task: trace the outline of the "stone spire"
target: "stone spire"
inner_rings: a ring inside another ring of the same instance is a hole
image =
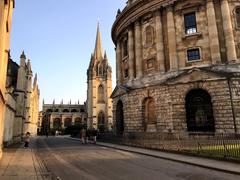
[[[94,57],[98,60],[102,59],[103,58],[102,47],[101,36],[99,24],[98,22],[97,31],[96,40],[95,44]]]

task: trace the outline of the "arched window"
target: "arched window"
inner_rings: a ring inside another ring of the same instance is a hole
[[[68,127],[72,125],[72,120],[70,118],[66,118],[64,121],[64,127]]]
[[[72,109],[71,112],[79,112],[75,109]]]
[[[57,118],[53,120],[53,128],[56,129],[60,129],[61,127],[61,120],[58,118]]]
[[[147,26],[145,30],[146,35],[145,33],[146,38],[145,43],[146,41],[146,46],[151,46],[153,44],[154,30],[152,26]]]
[[[236,24],[239,29],[240,27],[240,7],[237,7],[235,10],[236,20]]]
[[[186,103],[185,105],[186,109],[187,127],[189,132],[214,132],[215,130],[215,125],[214,121],[212,105],[211,101],[211,97],[205,90],[199,89],[193,89],[195,90],[191,90],[186,96],[186,100],[185,98]]]
[[[105,128],[105,116],[103,112],[101,111],[98,115],[98,129],[100,132],[104,132]]]
[[[63,112],[69,112],[69,110],[68,109],[64,109]]]
[[[156,124],[157,122],[157,120],[155,114],[156,114],[155,111],[155,104],[153,98],[149,97],[145,99],[143,103],[143,111],[144,123],[145,125],[150,124]]]
[[[98,102],[100,103],[104,103],[104,87],[101,85],[99,85],[98,90]]]

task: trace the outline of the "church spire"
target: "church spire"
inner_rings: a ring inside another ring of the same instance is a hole
[[[97,31],[96,40],[95,44],[94,57],[98,60],[102,59],[103,58],[102,47],[101,36],[99,24],[98,22]]]

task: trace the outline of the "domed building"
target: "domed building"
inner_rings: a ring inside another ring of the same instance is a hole
[[[123,134],[131,132],[150,132],[182,134],[195,133],[209,134],[220,133],[240,133],[240,0],[138,0],[129,0],[123,11],[118,10],[117,16],[112,28],[112,39],[116,46],[116,57],[117,85],[112,93],[113,103],[113,116],[114,130],[116,134]]]

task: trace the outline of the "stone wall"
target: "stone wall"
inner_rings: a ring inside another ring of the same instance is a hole
[[[231,83],[230,84],[232,91],[232,97],[233,101],[232,102],[234,107],[233,109],[235,117],[237,129],[236,129],[239,134],[240,132],[240,79],[238,78],[239,79],[235,78],[237,79],[232,79]]]
[[[157,122],[157,132],[168,132],[177,133],[181,134],[187,131],[186,115],[185,102],[185,98],[188,92],[193,89],[202,89],[206,91],[210,94],[212,103],[213,110],[213,114],[215,122],[216,133],[234,133],[234,123],[229,88],[227,80],[219,80],[215,81],[198,82],[184,84],[161,85],[138,89],[130,91],[129,93],[113,99],[113,118],[116,123],[116,109],[117,103],[120,99],[123,103],[124,109],[124,114],[125,132],[140,132],[144,131],[144,127],[143,108],[143,102],[145,98],[150,97],[154,98]],[[238,121],[238,127],[239,125],[239,98],[240,96],[236,94],[240,92],[238,87],[234,86],[232,90],[235,94],[233,94],[233,100],[235,107],[236,120]],[[234,81],[232,86],[237,85],[238,81]]]

